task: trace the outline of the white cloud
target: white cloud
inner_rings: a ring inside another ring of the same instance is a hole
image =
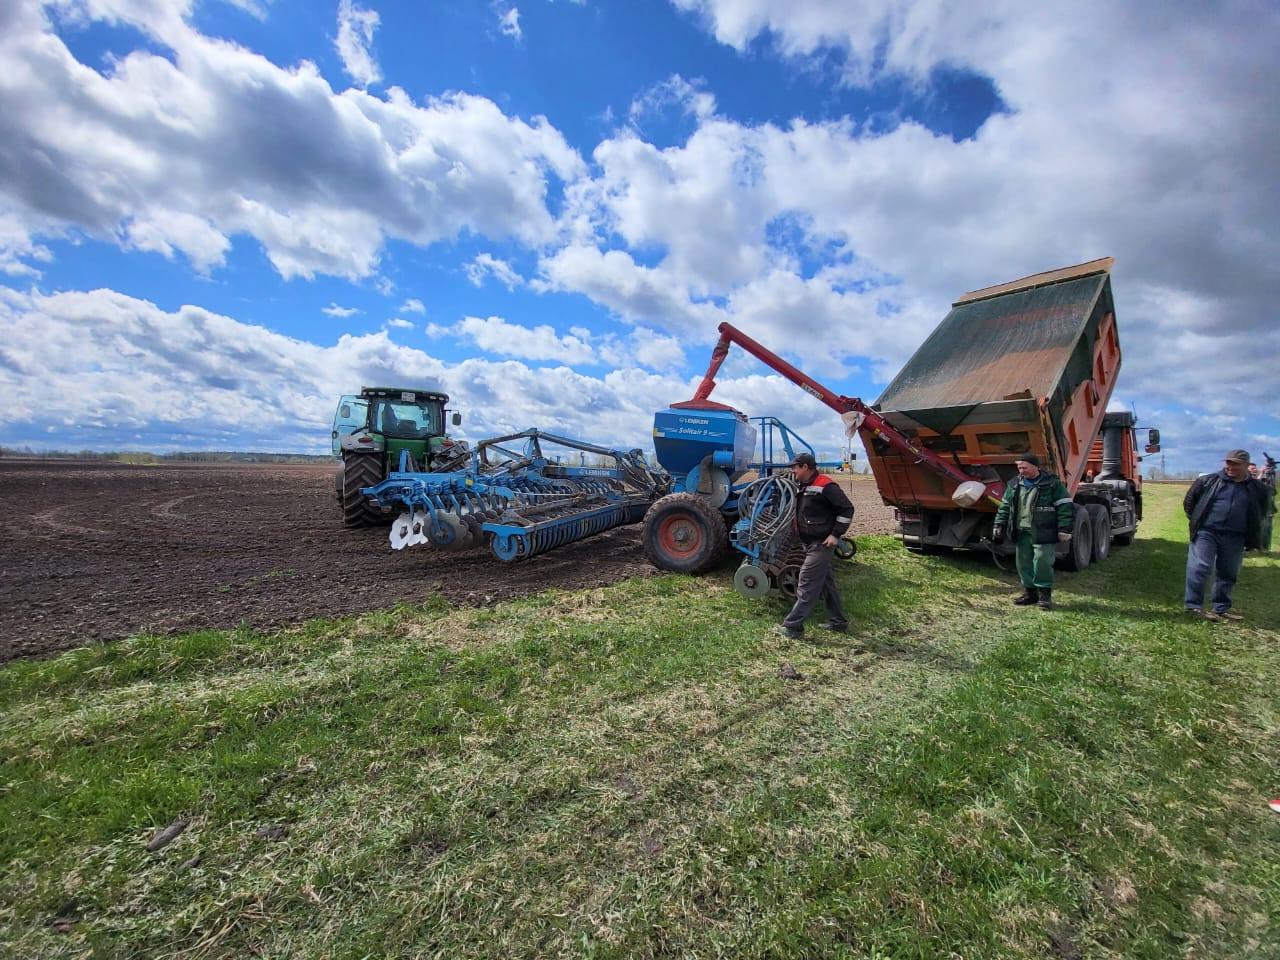
[[[478,287],[483,285],[487,278],[492,277],[496,279],[510,290],[523,284],[523,278],[505,261],[486,253],[481,253],[474,258],[472,262],[465,267],[468,278],[472,284]]]
[[[421,300],[414,298],[409,298],[400,306],[400,312],[407,312],[412,313],[425,314],[425,307]]]
[[[678,74],[674,74],[666,80],[655,85],[633,100],[629,110],[629,116],[633,123],[640,121],[647,116],[660,113],[670,105],[676,106],[684,112],[699,119],[707,119],[714,114],[716,107],[715,96],[704,89],[704,82],[700,80],[690,82]]]
[[[407,320],[397,317],[387,320],[387,326],[392,328],[409,330],[414,329],[414,324]]]
[[[346,318],[362,312],[361,309],[341,306],[332,301],[327,307],[322,308],[321,312],[329,316],[337,318]]]
[[[502,356],[510,356],[524,359],[557,361],[569,364],[584,364],[594,362],[594,352],[587,342],[573,334],[561,336],[549,325],[545,324],[530,328],[493,316],[488,318],[466,317],[453,328],[454,335],[468,339],[487,352]]]
[[[379,14],[375,11],[359,7],[351,0],[340,0],[337,16],[337,32],[335,47],[346,71],[359,86],[366,87],[380,81],[382,77],[380,69],[370,49],[373,41],[373,35],[380,21]]]
[[[236,44],[202,35],[187,22],[187,6],[135,4],[126,0],[71,0],[55,8],[59,17],[111,18],[144,31],[157,53],[143,47],[109,62],[104,73],[78,61],[36,0],[5,4],[0,49],[0,133],[0,253],[10,262],[41,240],[82,233],[172,255],[180,252],[202,271],[219,267],[233,235],[257,238],[277,271],[286,278],[326,273],[354,279],[375,274],[384,242],[391,237],[423,246],[464,232],[540,246],[554,240],[558,228],[545,203],[552,179],[574,180],[583,168],[581,159],[544,117],[527,121],[507,116],[489,99],[457,93],[418,103],[393,86],[381,98],[355,88],[336,93],[314,65],[306,61],[285,69]]]
[[[518,42],[522,39],[522,32],[519,22],[520,15],[516,6],[498,10],[498,18],[499,28],[502,34],[512,38]]]
[[[258,20],[265,20],[268,13],[268,8],[271,0],[237,0],[224,0],[231,5],[239,9]]]
[[[651,268],[637,264],[629,252],[617,250],[602,251],[589,244],[568,245],[539,262],[545,278],[530,284],[537,291],[571,291],[583,293],[628,320],[648,322],[683,330],[692,328],[713,329],[719,315],[713,306],[691,302],[687,291],[667,267]]]
[[[684,352],[676,338],[664,336],[644,327],[640,327],[633,331],[631,339],[635,360],[642,365],[659,371],[680,369],[684,362]]]
[[[183,252],[198,272],[205,273],[222,264],[230,243],[229,239],[203,218],[188,213],[160,210],[130,219],[122,227],[127,244],[135,249],[159,253],[171,259],[177,251]]]

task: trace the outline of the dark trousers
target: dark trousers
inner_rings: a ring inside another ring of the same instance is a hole
[[[833,566],[834,548],[826,547],[820,541],[804,545],[805,557],[799,573],[795,604],[782,623],[787,630],[802,631],[806,620],[821,598],[825,603],[829,618],[834,626],[842,626],[847,623],[836,584]]]
[[[1212,607],[1215,612],[1222,613],[1230,609],[1232,604],[1232,594],[1242,563],[1244,551],[1244,535],[1221,534],[1201,528],[1189,546],[1186,571],[1185,602],[1186,608],[1203,608],[1206,588],[1211,572],[1215,578],[1212,594]]]
[[[1018,533],[1016,548],[1016,565],[1022,585],[1026,589],[1052,589],[1054,585],[1055,544],[1036,544],[1030,531],[1023,530]]]

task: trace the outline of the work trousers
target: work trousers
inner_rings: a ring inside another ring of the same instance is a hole
[[[805,557],[799,573],[795,603],[783,622],[785,629],[802,632],[806,618],[813,612],[820,598],[824,601],[830,620],[835,627],[847,625],[836,583],[833,566],[834,548],[825,546],[819,541],[804,545]]]
[[[1271,552],[1274,514],[1269,514],[1264,518],[1262,527],[1261,548],[1264,552]]]
[[[1036,544],[1030,531],[1019,531],[1016,546],[1016,565],[1022,585],[1027,589],[1052,589],[1054,585],[1055,544]]]
[[[1186,573],[1185,604],[1187,608],[1203,608],[1208,580],[1212,572],[1215,580],[1211,598],[1213,610],[1218,613],[1226,612],[1232,605],[1232,593],[1242,564],[1244,552],[1244,535],[1227,534],[1200,529],[1189,545]]]

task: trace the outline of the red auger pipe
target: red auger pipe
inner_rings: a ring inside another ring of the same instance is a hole
[[[902,454],[908,455],[958,484],[977,479],[934,453],[916,445],[858,398],[851,398],[837,394],[804,373],[726,321],[718,326],[720,337],[713,351],[710,365],[694,396],[693,401],[706,401],[714,389],[716,375],[726,357],[731,344],[736,343],[767,366],[773,369],[840,414],[855,412],[861,417],[860,426]],[[985,496],[998,506],[1004,489],[1003,482],[986,483],[980,480],[986,488]]]

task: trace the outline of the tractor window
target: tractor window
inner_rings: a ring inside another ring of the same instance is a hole
[[[364,428],[366,419],[367,401],[356,396],[343,396],[339,402],[331,432],[332,450],[335,456],[341,454],[341,442],[343,438],[356,430]]]
[[[375,403],[373,418],[373,428],[385,436],[400,439],[423,439],[441,433],[441,412],[437,403],[424,404],[386,400],[380,400]]]

